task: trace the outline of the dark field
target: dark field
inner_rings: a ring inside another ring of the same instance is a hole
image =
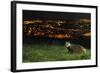
[[[68,53],[68,50],[63,46],[65,45],[49,45],[45,44],[47,45],[43,44],[24,44],[23,47],[23,62],[27,62],[25,63],[30,62],[36,62],[51,61],[63,61],[67,60],[65,61],[70,60],[81,60],[90,59],[91,58],[91,54],[90,49],[89,50],[88,48],[86,53],[78,54],[72,54]]]

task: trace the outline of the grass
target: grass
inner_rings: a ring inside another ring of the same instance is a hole
[[[29,44],[24,44],[23,47],[23,62],[36,62],[51,61],[58,61],[73,60],[79,60],[90,59],[91,56],[90,49],[87,49],[87,53],[77,54],[72,54],[68,53],[68,50],[62,45],[46,45],[42,44],[36,45],[38,44],[33,44],[27,45]]]

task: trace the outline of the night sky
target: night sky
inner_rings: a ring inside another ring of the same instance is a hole
[[[78,19],[81,18],[85,18],[90,19],[90,15],[92,14],[88,13],[76,13],[72,12],[74,13],[70,12],[60,12],[46,11],[37,11],[27,10],[23,10],[23,19],[25,20],[29,19],[27,20],[32,19],[38,19],[42,20],[40,19],[44,20],[42,19],[47,20],[64,20],[78,18]]]

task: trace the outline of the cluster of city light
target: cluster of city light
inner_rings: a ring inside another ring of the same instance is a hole
[[[27,20],[25,21],[24,22],[25,29],[24,27],[23,31],[24,29],[24,34],[28,36],[46,36],[52,38],[57,38],[61,39],[66,38],[71,38],[75,37],[75,35],[74,37],[75,33],[80,33],[83,31],[79,29],[69,29],[71,30],[62,28],[60,27],[64,25],[61,25],[68,22],[66,21],[59,21],[61,20],[57,21],[49,20],[48,21],[38,20]],[[79,22],[83,22],[90,23],[90,20],[88,19],[80,19]],[[88,34],[87,35],[86,33],[82,35],[86,36],[90,36],[90,33],[89,35],[90,31]],[[74,21],[71,22],[71,20],[67,23],[71,23],[72,24],[73,22]],[[64,31],[60,33],[59,31]]]

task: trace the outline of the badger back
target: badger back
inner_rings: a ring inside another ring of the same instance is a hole
[[[70,44],[72,45],[68,48],[74,52],[72,53],[80,53],[84,52],[85,54],[86,50],[83,46],[79,45]]]

